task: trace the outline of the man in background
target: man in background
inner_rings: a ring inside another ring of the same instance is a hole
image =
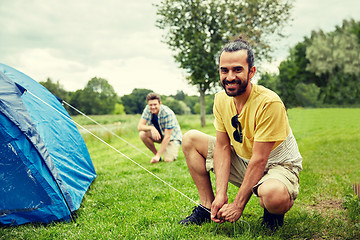
[[[150,162],[153,163],[157,163],[162,160],[161,156],[164,155],[164,162],[171,162],[177,159],[178,155],[178,151],[181,144],[182,136],[181,129],[174,112],[168,107],[162,104],[161,101],[160,95],[152,92],[147,95],[146,99],[147,105],[143,111],[141,118],[138,125],[138,129],[140,138],[146,146],[154,155]],[[157,150],[154,143],[159,143],[160,145],[159,149]]]

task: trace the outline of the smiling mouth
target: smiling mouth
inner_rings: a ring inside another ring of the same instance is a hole
[[[230,83],[225,85],[229,88],[234,88],[238,86],[238,84],[236,83],[232,83],[230,85]]]
[[[241,80],[233,80],[231,81],[225,80],[224,79],[223,84],[230,87],[236,87],[236,86],[241,84]]]
[[[224,82],[224,86],[230,91],[234,90],[240,86],[241,82],[240,80],[236,80],[232,81],[225,80]]]

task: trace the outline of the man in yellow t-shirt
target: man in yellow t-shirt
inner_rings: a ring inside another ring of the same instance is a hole
[[[285,107],[280,98],[270,90],[250,82],[256,71],[253,52],[247,42],[240,38],[224,46],[219,59],[219,68],[220,80],[224,90],[216,94],[214,104],[214,110],[216,134],[216,138],[195,130],[188,131],[183,137],[183,150],[190,173],[198,190],[201,204],[194,209],[191,215],[178,223],[186,225],[195,223],[199,225],[210,220],[217,222],[235,222],[240,218],[253,192],[259,198],[260,206],[264,208],[263,225],[274,230],[283,225],[284,214],[291,208],[299,192],[299,173],[302,169],[302,159],[295,139],[290,128]],[[239,190],[232,203],[228,202],[227,191],[228,181],[237,186]],[[214,171],[216,178],[216,197],[213,192],[209,175],[209,171]]]

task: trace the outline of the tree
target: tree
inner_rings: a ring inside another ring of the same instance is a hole
[[[205,99],[206,101],[206,114],[213,114],[213,107],[215,94],[209,94],[211,95],[206,95]]]
[[[321,31],[312,33],[312,40],[311,45],[306,48],[306,58],[309,59],[309,63],[306,69],[312,72],[323,80],[316,84],[321,88],[321,93],[324,97],[324,102],[331,104],[351,104],[359,101],[360,93],[359,81],[360,75],[360,46],[358,37],[353,31],[359,28],[360,22],[350,21],[344,20],[342,27],[337,27],[335,31],[326,34]]]
[[[196,112],[194,109],[194,105],[195,107],[196,103],[199,103],[199,97],[194,95],[195,96],[187,96],[186,94],[184,101],[188,107],[189,107],[192,114],[196,114],[200,113],[200,111]]]
[[[58,80],[56,83],[54,82],[49,78],[47,78],[46,82],[38,82],[41,84],[48,90],[53,94],[59,98],[66,101],[69,101],[69,96],[70,96],[69,92],[67,92],[59,82]]]
[[[176,115],[188,114],[192,113],[190,111],[190,108],[182,101],[176,99],[170,96],[168,97],[162,96],[162,103],[170,108]]]
[[[178,90],[175,96],[173,96],[176,100],[183,101],[185,100],[186,95],[182,90],[180,91]]]
[[[154,91],[147,89],[140,89],[136,88],[134,89],[133,89],[132,93],[128,95],[124,95],[121,99],[123,106],[124,104],[125,112],[128,114],[141,114],[147,103],[146,102],[146,97],[149,93]]]
[[[321,31],[313,38],[312,43],[306,50],[306,55],[310,62],[307,67],[307,70],[313,72],[317,75],[320,76],[324,74],[331,74],[337,71],[342,70],[345,74],[349,74],[360,75],[360,46],[358,42],[357,36],[348,32],[341,32],[337,33],[335,32],[331,34],[326,34]]]
[[[160,17],[157,21],[157,27],[168,31],[164,37],[164,41],[174,52],[175,61],[179,63],[181,68],[185,69],[188,75],[187,78],[189,84],[198,86],[200,95],[201,121],[201,125],[205,127],[205,93],[218,84],[218,80],[217,61],[216,56],[224,44],[232,37],[246,32],[247,36],[253,44],[256,53],[259,59],[268,57],[271,49],[267,36],[272,35],[279,32],[283,26],[289,19],[289,11],[292,6],[292,1],[254,0],[240,1],[233,0],[162,0],[160,4],[156,5],[158,9],[156,14]]]
[[[73,95],[72,93],[70,104],[86,114],[94,114],[96,115],[113,113],[115,106],[118,97],[113,88],[107,81],[106,79],[94,77],[87,84],[83,90],[77,90]]]
[[[260,85],[264,85],[263,86],[272,90],[278,94],[280,94],[280,92],[278,89],[278,88],[280,84],[280,80],[278,75],[273,73],[264,73],[262,74],[261,74],[260,78],[257,83]]]
[[[295,95],[298,102],[303,106],[312,107],[316,107],[320,105],[322,103],[321,102],[318,98],[320,92],[320,88],[315,85],[314,83],[308,84],[302,83],[298,83],[296,86],[295,91]]]
[[[295,95],[295,92],[297,84],[302,83],[308,84],[311,83],[315,83],[319,81],[317,76],[313,73],[305,69],[309,62],[306,56],[306,50],[307,46],[309,46],[311,42],[309,38],[305,38],[303,42],[299,42],[290,50],[290,54],[287,59],[280,63],[279,70],[279,84],[277,84],[277,92],[287,107],[302,106],[302,103],[298,101]]]
[[[115,103],[114,111],[113,113],[117,115],[120,115],[125,114],[125,110],[124,106],[120,103]]]

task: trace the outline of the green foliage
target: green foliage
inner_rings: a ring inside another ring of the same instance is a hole
[[[290,54],[288,58],[284,61],[280,63],[279,70],[279,82],[276,86],[277,92],[287,107],[303,106],[297,99],[295,95],[295,91],[297,84],[302,83],[309,84],[307,83],[317,82],[318,77],[314,74],[306,70],[306,67],[309,62],[306,57],[306,49],[310,42],[309,38],[304,40],[304,41],[297,44],[294,48],[290,49]]]
[[[184,101],[186,97],[186,94],[181,90],[180,92],[179,89],[174,97],[173,95],[174,99],[181,101]]]
[[[349,218],[349,220],[353,223],[355,223],[358,228],[359,232],[360,230],[360,200],[359,196],[353,194],[349,194],[344,197],[344,199],[343,206],[349,211],[347,211]]]
[[[123,105],[119,103],[115,103],[114,112],[112,113],[117,114],[125,114],[125,109]]]
[[[302,83],[298,83],[296,86],[295,90],[295,94],[297,101],[302,105],[300,106],[316,107],[321,105],[321,101],[317,98],[319,98],[320,88],[315,85],[314,83],[308,84]]]
[[[349,32],[356,35],[358,39],[358,43],[360,44],[360,24],[355,22],[356,21],[352,19],[348,21],[344,21],[344,23],[348,25],[349,29]]]
[[[311,45],[306,48],[306,56],[310,63],[307,65],[307,69],[319,76],[326,74],[333,74],[339,71],[345,74],[360,76],[360,45],[357,36],[349,31],[349,27],[347,25],[345,20],[344,25],[336,31],[326,34],[321,31],[317,33],[313,32],[312,37]]]
[[[190,76],[190,84],[202,86],[206,90],[210,85],[217,68],[214,57],[223,46],[224,42],[228,41],[232,37],[246,32],[247,37],[253,42],[253,46],[259,59],[269,57],[270,47],[270,41],[266,36],[269,34],[280,33],[283,26],[289,21],[290,11],[292,7],[292,2],[287,1],[253,0],[248,1],[224,0],[213,0],[207,1],[193,0],[163,0],[160,4],[156,5],[158,9],[157,14],[160,18],[157,21],[157,26],[161,29],[167,30],[164,40],[174,52],[176,61],[180,63],[180,66],[189,72]]]
[[[298,84],[313,84],[320,88],[320,92],[317,96],[320,104],[347,105],[360,103],[360,46],[359,41],[360,23],[353,20],[344,20],[342,26],[337,26],[335,31],[328,33],[321,31],[317,32],[313,31],[310,38],[305,38],[303,42],[298,43],[295,47],[290,50],[290,54],[288,58],[279,65],[279,76],[278,93],[288,107],[299,106],[307,106],[308,101],[298,101],[304,97],[299,98],[299,91],[296,92]],[[312,90],[317,92],[316,88]],[[266,81],[271,81],[269,80],[265,78]]]
[[[206,113],[207,114],[212,114],[213,112],[214,96],[215,95],[206,95],[205,97],[206,109],[205,107]],[[198,102],[193,106],[193,110],[195,114],[200,114],[200,103]]]
[[[312,40],[311,44],[306,51],[306,56],[309,60],[309,64],[307,65],[307,69],[319,76],[322,81],[317,83],[320,88],[321,86],[321,93],[324,98],[324,103],[333,104],[352,104],[360,102],[360,86],[359,82],[360,78],[360,45],[356,29],[360,27],[360,22],[356,22],[353,20],[348,21],[344,20],[341,27],[337,26],[336,30],[327,34],[326,34],[321,31],[312,33]]]
[[[205,92],[218,85],[219,80],[217,68],[217,61],[216,57],[227,40],[244,32],[253,44],[256,54],[259,58],[268,57],[271,49],[267,35],[280,32],[283,25],[289,20],[290,10],[292,6],[292,1],[252,0],[248,1],[226,0],[210,0],[206,1],[196,0],[163,0],[156,5],[159,18],[157,21],[157,27],[167,31],[164,37],[164,41],[174,53],[175,60],[188,74],[187,79],[189,84],[198,86],[200,94],[200,105],[202,122],[203,122],[205,113]]]
[[[193,108],[195,114],[200,114],[200,103],[196,103]]]
[[[358,36],[356,33],[356,29],[360,27],[360,22],[355,22],[354,20],[348,21],[344,20],[342,27],[337,27],[335,31],[326,34],[321,31],[312,33],[312,42],[306,51],[306,56],[309,60],[307,67],[308,70],[314,73],[323,80],[317,85],[321,87],[321,94],[323,95],[325,103],[334,104],[352,104],[360,102],[360,86],[359,82],[360,76],[360,46]]]
[[[74,93],[72,95],[70,100],[70,104],[82,112],[86,114],[99,114],[97,115],[105,114],[109,114],[113,112],[115,107],[115,103],[117,102],[117,95],[114,90],[112,86],[108,83],[106,79],[94,77],[87,84],[83,90],[78,90]],[[72,110],[71,111],[72,114],[76,114],[78,113]]]
[[[59,98],[68,102],[70,97],[70,93],[65,90],[61,84],[60,84],[58,80],[56,83],[54,82],[49,78],[47,78],[46,82],[38,82],[41,84],[48,90],[53,94]]]
[[[212,95],[206,95],[205,98],[206,110],[206,114],[212,114],[213,112],[213,107],[215,94],[210,94]]]
[[[257,83],[269,89],[270,89],[278,94],[280,94],[280,92],[278,89],[280,84],[280,80],[278,75],[276,74],[266,73],[262,73],[264,74],[261,74],[260,78]]]
[[[184,103],[185,101],[186,105],[190,108],[192,114],[195,114],[196,113],[194,109],[194,107],[196,104],[197,102],[199,105],[199,97],[197,96],[185,96]]]
[[[113,113],[116,114],[141,114],[146,104],[146,96],[153,90],[145,89],[134,89],[131,94],[118,97],[114,91],[113,87],[104,79],[100,78],[92,78],[87,84],[84,89],[80,89],[74,92],[66,92],[58,82],[54,84],[49,77],[46,82],[39,82],[56,96],[67,102],[84,113],[92,115],[97,114]],[[199,102],[199,96],[189,96],[182,91],[178,91],[174,96],[162,96],[162,103],[170,107],[177,115],[186,114],[195,114],[194,105]],[[206,113],[208,114],[212,113],[213,95],[206,95]],[[70,107],[68,110],[71,115],[76,115],[79,113]]]
[[[147,103],[146,102],[146,97],[150,92],[154,92],[151,90],[147,89],[135,88],[132,92],[131,94],[122,96],[121,100],[125,108],[125,112],[128,114],[141,114]]]
[[[185,114],[190,114],[191,112],[190,108],[182,101],[180,100],[178,100],[172,97],[162,97],[162,104],[166,105],[167,106],[172,110],[173,110],[176,115]]]

